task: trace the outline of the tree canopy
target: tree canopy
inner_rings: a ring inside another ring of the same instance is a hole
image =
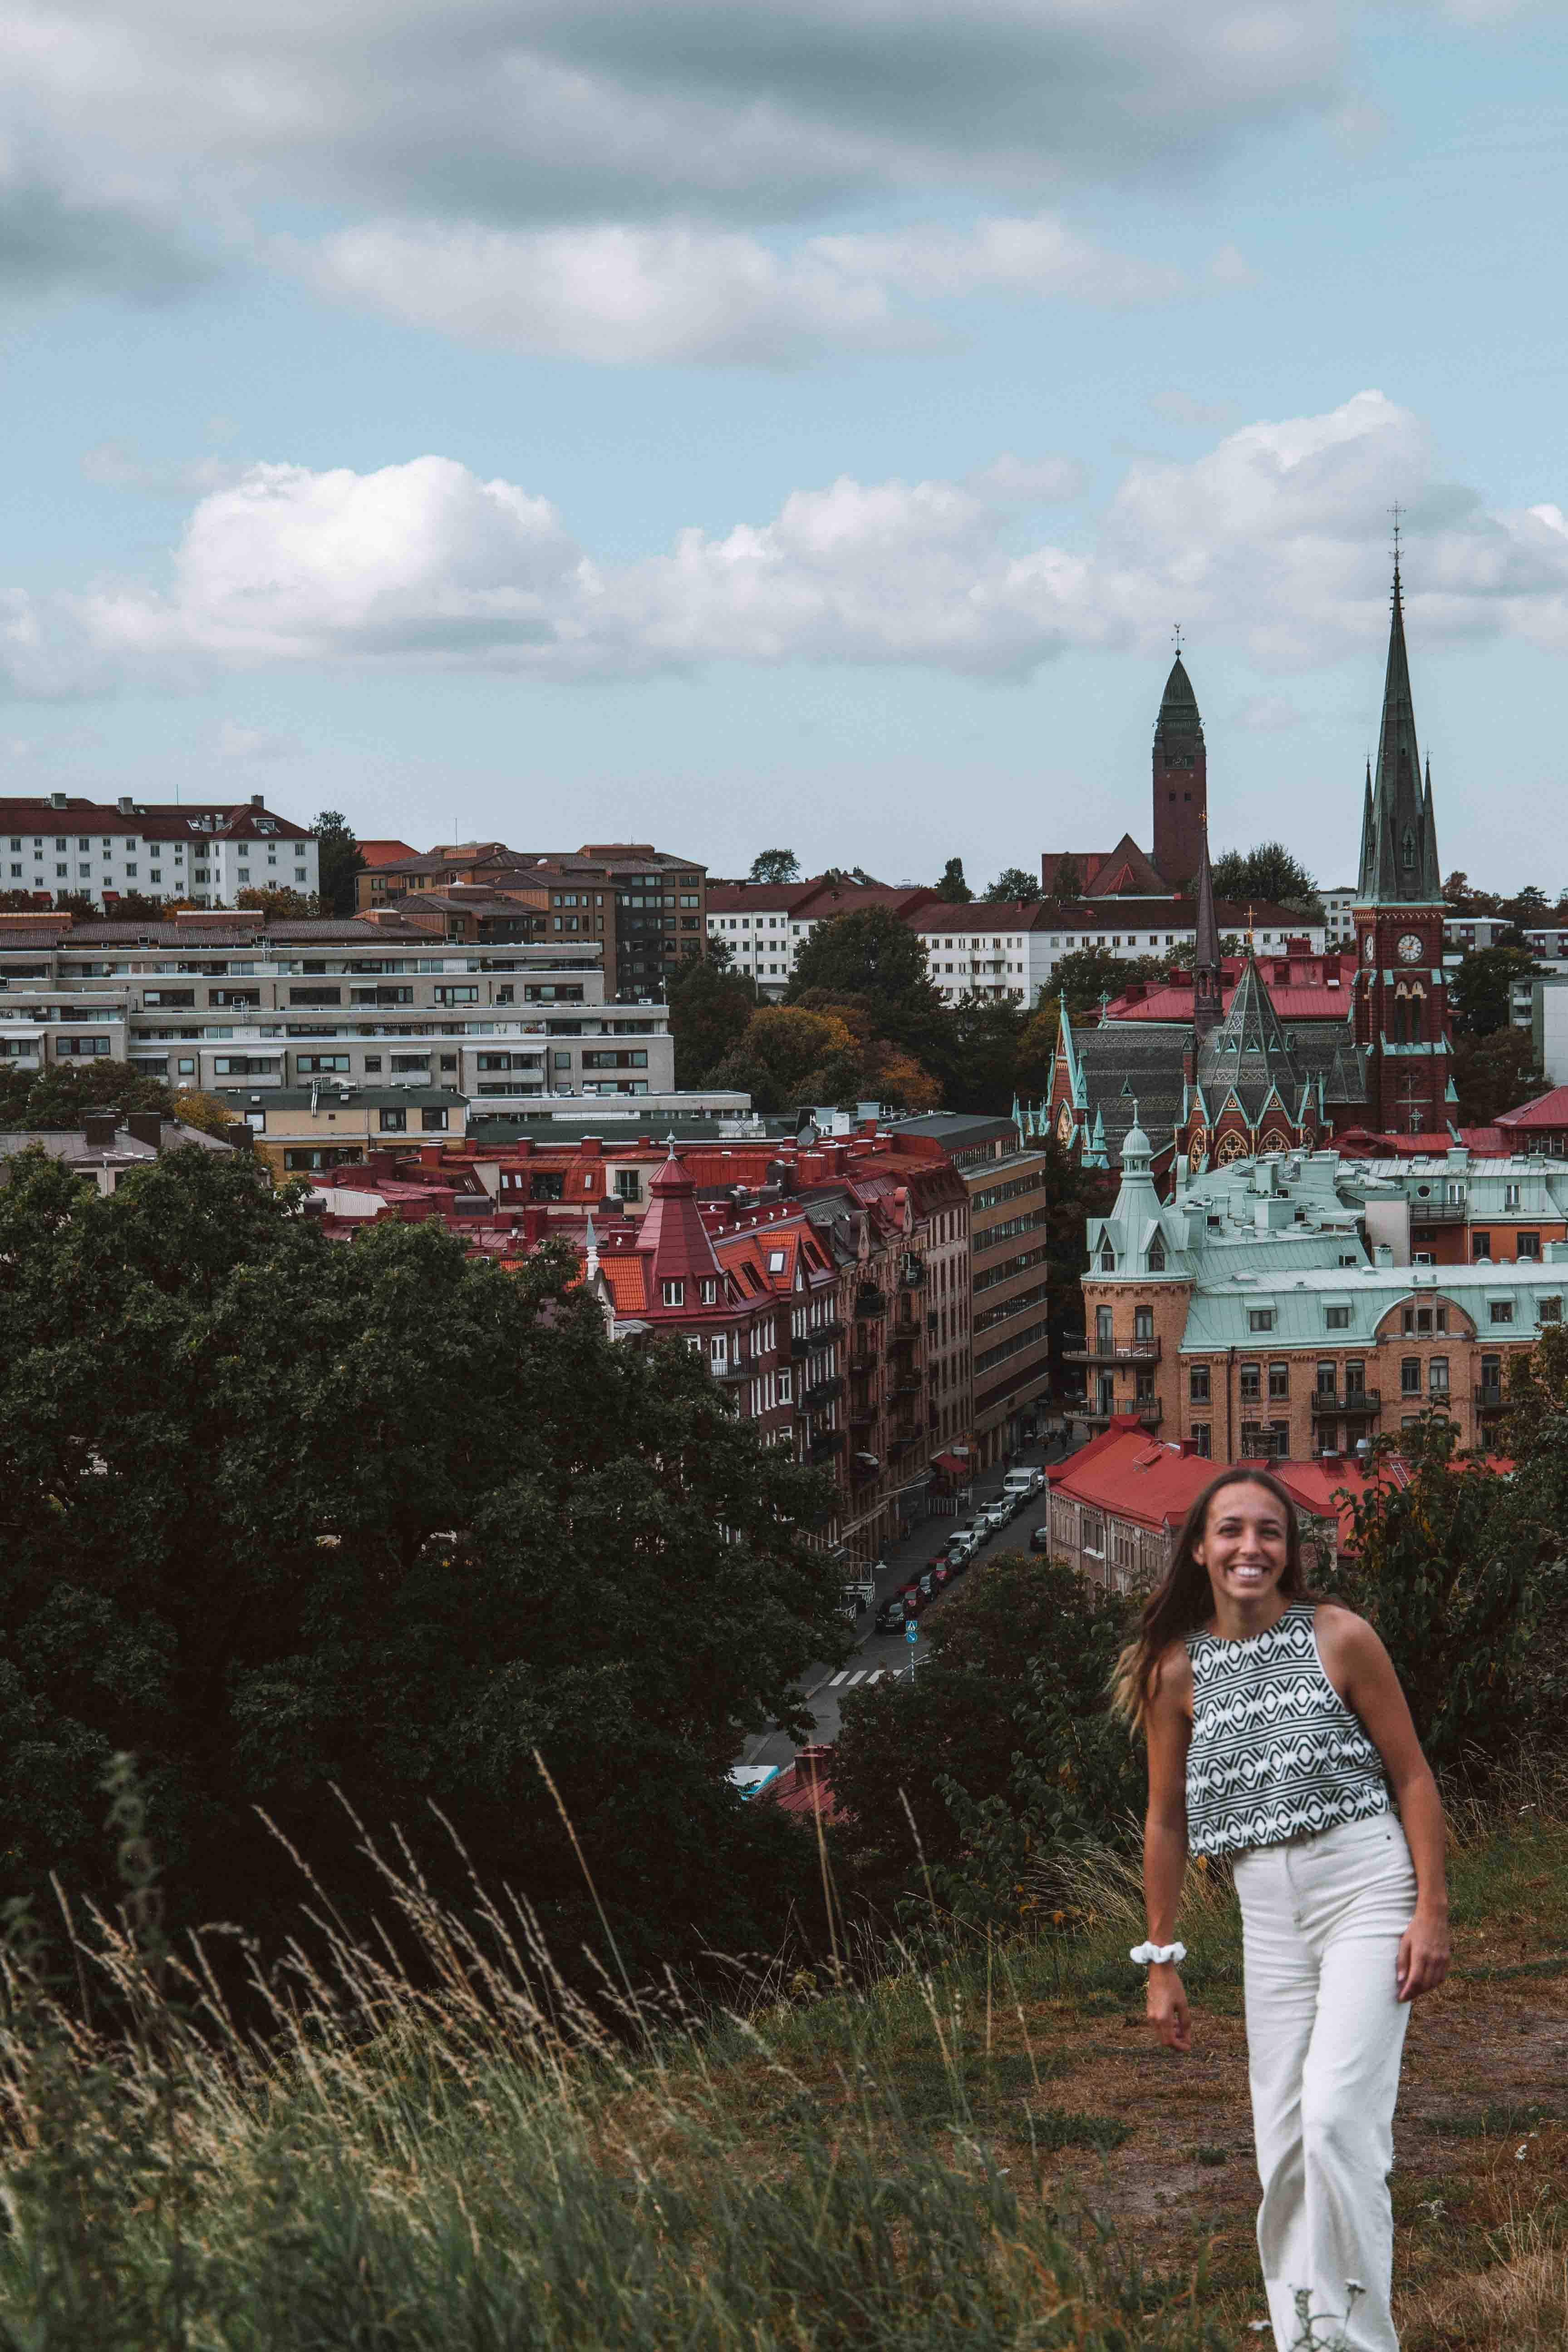
[[[1458,1034],[1479,1038],[1510,1026],[1511,1019],[1511,990],[1514,982],[1537,970],[1536,959],[1527,947],[1500,944],[1467,951],[1448,981],[1448,994]]]
[[[795,851],[785,848],[773,848],[762,851],[753,859],[748,877],[749,882],[763,884],[785,884],[800,879],[800,868]]]
[[[943,1014],[942,999],[927,973],[925,951],[918,936],[885,907],[876,906],[849,912],[815,925],[808,939],[802,940],[786,995],[791,1003],[814,991],[836,1001],[863,1003],[879,1030],[922,1058],[921,1048],[939,1029]]]
[[[666,992],[675,1051],[675,1085],[681,1089],[699,1088],[710,1082],[711,1074],[743,1034],[759,1000],[753,979],[727,969],[729,959],[726,942],[713,942],[724,954],[686,955],[668,976]]]
[[[68,1888],[106,1891],[100,1775],[115,1750],[137,1755],[175,1925],[217,1916],[267,1935],[300,1898],[295,1869],[255,1816],[261,1805],[344,1906],[365,1892],[336,1786],[372,1829],[400,1821],[438,1887],[459,1894],[467,1880],[428,1807],[447,1814],[481,1877],[533,1900],[569,1958],[592,1914],[578,1860],[533,1758],[546,1760],[628,1964],[772,1938],[816,1863],[786,1822],[737,1804],[723,1778],[744,1734],[775,1717],[801,1727],[799,1678],[809,1663],[840,1654],[837,1567],[805,1542],[827,1490],[737,1417],[690,1349],[613,1345],[558,1250],[503,1272],[434,1223],[377,1225],[349,1244],[328,1242],[292,1186],[275,1192],[248,1164],[190,1148],[97,1195],[42,1155],[21,1155],[0,1201],[0,1895],[37,1893],[54,1868]]]
[[[1031,904],[1039,902],[1042,893],[1038,877],[1027,869],[1014,866],[1004,869],[982,894],[983,901],[990,903],[1014,902]]]
[[[123,1113],[154,1112],[166,1118],[174,1116],[174,1097],[164,1081],[131,1069],[126,1064],[100,1058],[82,1063],[58,1063],[37,1071],[0,1068],[0,1129],[8,1131],[62,1131],[79,1129],[89,1111],[113,1108]]]
[[[967,903],[973,899],[973,893],[964,877],[962,857],[952,857],[946,862],[942,874],[935,887],[934,895],[939,898],[951,903]]]
[[[356,835],[340,811],[327,810],[317,814],[313,827],[318,842],[318,891],[322,907],[331,916],[349,917],[354,913],[356,901],[355,877],[365,866]]]
[[[1213,881],[1216,897],[1235,903],[1275,904],[1303,911],[1319,907],[1319,887],[1313,877],[1282,843],[1273,840],[1262,843],[1245,854],[1232,849],[1212,862]]]

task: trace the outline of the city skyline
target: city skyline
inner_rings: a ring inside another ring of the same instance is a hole
[[[533,11],[525,36],[493,0],[360,19],[339,0],[306,20],[258,0],[224,16],[57,3],[36,11],[14,64],[7,171],[14,236],[0,258],[12,378],[4,789],[342,807],[361,832],[417,840],[659,838],[724,874],[778,839],[802,857],[925,879],[959,853],[976,886],[1062,838],[1141,833],[1151,729],[1176,623],[1205,719],[1215,848],[1283,837],[1326,887],[1352,877],[1363,761],[1376,740],[1391,505],[1402,504],[1410,653],[1443,816],[1443,863],[1498,888],[1538,866],[1568,781],[1552,691],[1568,625],[1552,220],[1563,206],[1562,10],[1458,4],[1391,11],[1214,0],[1178,21],[1140,0],[1079,12],[1059,0],[985,0],[958,19],[922,0],[793,0],[761,22],[685,0],[633,12],[616,0]]]

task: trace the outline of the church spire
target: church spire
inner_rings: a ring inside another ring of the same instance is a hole
[[[1152,750],[1152,863],[1168,888],[1177,889],[1197,873],[1200,830],[1206,817],[1206,752],[1201,718],[1189,675],[1178,648],[1167,677],[1156,721]]]
[[[1405,631],[1400,563],[1396,550],[1393,581],[1391,622],[1375,782],[1373,788],[1370,824],[1363,818],[1363,862],[1357,887],[1360,903],[1371,905],[1434,903],[1440,896],[1441,885],[1430,796],[1423,793]]]
[[[1194,957],[1194,1026],[1202,1035],[1215,1026],[1223,1014],[1222,959],[1205,820],[1202,834],[1197,877]]]

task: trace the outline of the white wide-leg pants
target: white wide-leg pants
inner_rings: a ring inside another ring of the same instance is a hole
[[[1398,1941],[1414,1915],[1417,1885],[1403,1829],[1391,1812],[1239,1855],[1234,1872],[1243,1916],[1246,2017],[1256,2144],[1262,2190],[1258,2238],[1277,2352],[1305,2344],[1346,2352],[1398,2352],[1390,2310],[1393,2228],[1387,2178],[1393,2160],[1392,2122],[1409,2009],[1395,1997]],[[1304,2291],[1315,2333],[1304,2333],[1297,2300]]]

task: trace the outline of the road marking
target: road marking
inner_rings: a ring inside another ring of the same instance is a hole
[[[876,1670],[868,1675],[867,1678],[867,1687],[870,1686],[881,1678],[883,1670]]]
[[[866,1669],[861,1669],[850,1675],[847,1685],[851,1688],[863,1680],[866,1673]]]
[[[830,1678],[828,1687],[835,1687],[841,1684],[845,1681],[847,1670],[842,1670]]]

